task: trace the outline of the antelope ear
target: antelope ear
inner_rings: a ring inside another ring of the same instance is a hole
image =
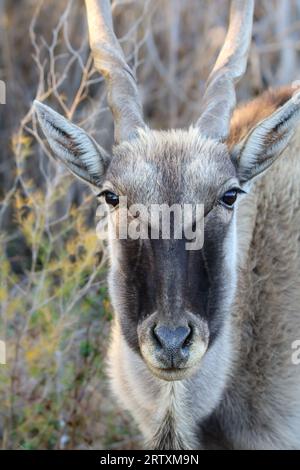
[[[109,162],[110,158],[106,151],[97,144],[95,140],[91,137],[83,130],[69,121],[58,113],[38,101],[34,101],[34,105],[36,110],[39,122],[51,149],[56,157],[67,166],[70,171],[76,176],[94,186],[100,187]]]
[[[300,93],[298,93],[277,110],[273,114],[262,121],[255,126],[242,141],[233,148],[231,156],[233,161],[237,168],[239,180],[243,183],[248,181],[260,174],[270,166],[281,154],[287,146],[296,129],[300,116]]]

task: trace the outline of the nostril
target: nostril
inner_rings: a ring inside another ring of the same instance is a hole
[[[182,347],[189,347],[191,345],[193,336],[193,328],[191,324],[189,324],[187,328],[187,335],[183,343]]]
[[[157,325],[155,324],[152,329],[152,337],[157,346],[161,347],[162,349],[163,345],[162,342],[159,336],[159,332],[157,332]]]
[[[161,327],[154,325],[153,329],[152,330],[152,336],[157,347],[161,348],[159,349],[164,349],[166,346],[166,338],[164,332],[161,331]]]

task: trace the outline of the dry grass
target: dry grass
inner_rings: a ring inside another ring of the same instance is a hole
[[[32,106],[35,97],[47,103],[89,131],[108,150],[112,143],[112,120],[106,106],[103,80],[94,71],[89,51],[83,2],[69,1],[0,0],[0,77],[7,84],[7,105],[0,105],[1,152],[0,157],[0,309],[0,339],[6,339],[8,350],[8,364],[0,367],[0,436],[2,448],[48,449],[59,448],[131,448],[139,446],[139,436],[130,418],[119,409],[109,393],[104,363],[112,314],[107,296],[105,279],[106,263],[105,249],[96,238],[94,216],[96,204],[88,190],[70,176],[49,157],[49,151],[38,130]],[[224,38],[229,2],[222,0],[135,0],[114,0],[113,5],[116,28],[129,61],[137,72],[147,120],[156,128],[187,126],[195,118],[206,78]],[[238,96],[244,99],[256,94],[268,86],[286,83],[298,78],[300,38],[300,2],[295,0],[260,0],[256,6],[253,44],[246,76],[238,88]]]

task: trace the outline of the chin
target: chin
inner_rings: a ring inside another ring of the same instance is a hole
[[[149,362],[145,362],[153,375],[158,378],[169,382],[174,381],[178,381],[183,380],[188,378],[192,375],[195,370],[195,367],[173,368],[162,368],[149,364]]]

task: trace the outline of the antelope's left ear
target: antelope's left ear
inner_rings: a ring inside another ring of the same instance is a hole
[[[268,168],[280,155],[284,151],[295,131],[300,117],[300,93],[299,92],[271,115],[256,125],[248,134],[245,138],[232,149],[231,156],[233,161],[236,166],[240,182],[245,183],[258,175]]]
[[[47,106],[35,100],[34,104],[38,119],[42,129],[55,156],[76,176],[98,189],[101,185],[104,179],[105,173],[110,161],[110,157],[104,149],[97,144],[95,140],[82,129],[69,121],[64,117]]]

